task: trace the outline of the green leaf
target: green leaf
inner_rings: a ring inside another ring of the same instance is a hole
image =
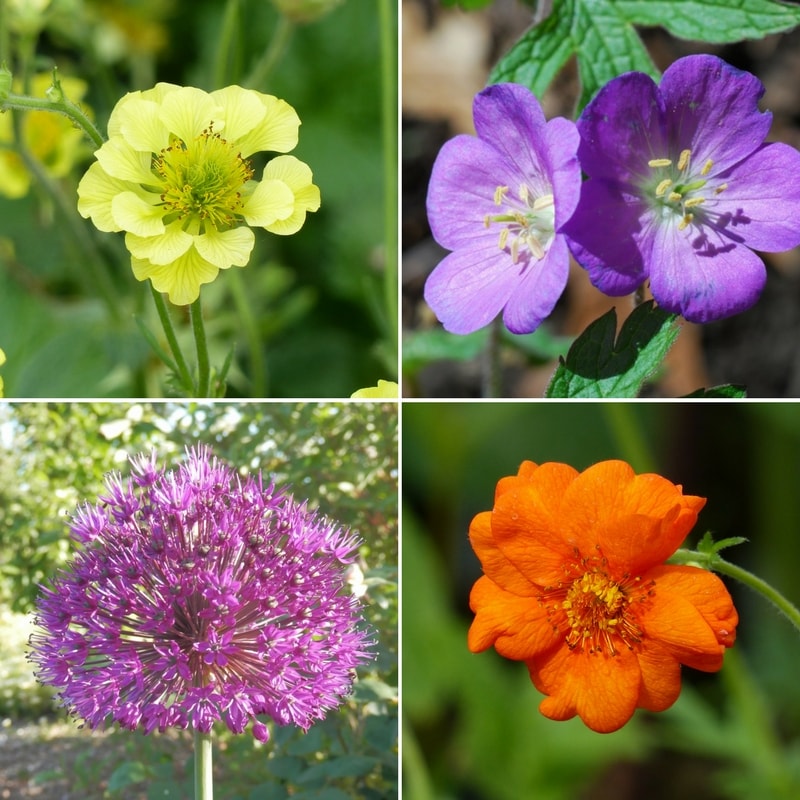
[[[729,384],[725,384],[705,389],[704,387],[684,396],[688,398],[743,398],[747,396],[746,387],[738,385]]]
[[[490,83],[510,81],[528,86],[539,98],[571,55],[577,56],[582,87],[578,107],[579,112],[605,83],[623,73],[631,71],[642,71],[656,79],[658,73],[634,27],[633,22],[622,13],[615,0],[554,0],[552,13],[544,21],[530,29],[499,62],[490,76]]]
[[[676,316],[654,305],[652,300],[638,306],[625,321],[615,342],[616,322],[616,310],[612,309],[588,326],[571,347],[565,359],[561,359],[546,393],[546,397],[559,398],[586,397],[635,397],[645,381],[660,365],[678,335],[679,329],[674,323]]]
[[[369,774],[379,762],[373,757],[354,755],[346,755],[327,759],[309,767],[296,781],[300,784],[311,782],[321,779],[328,780],[337,778],[358,777]]]
[[[697,545],[697,550],[702,553],[710,556],[714,556],[724,549],[744,543],[749,540],[745,537],[738,536],[732,537],[728,537],[718,541],[714,541],[711,533],[707,531]]]
[[[757,38],[791,28],[800,23],[800,8],[782,4],[771,0],[680,0],[617,0],[616,4],[624,17],[640,25],[661,25],[678,38],[717,43],[733,42],[748,38]]]
[[[526,32],[496,66],[490,77],[490,83],[513,82],[527,86],[540,98],[569,58],[576,55],[582,87],[577,112],[581,111],[598,90],[610,80],[625,72],[642,71],[657,80],[659,74],[634,27],[660,25],[680,38],[719,43],[761,37],[767,34],[789,29],[800,23],[800,9],[769,0],[617,0],[554,0],[552,12],[546,19]]]
[[[149,775],[147,768],[142,762],[125,762],[117,767],[109,779],[108,784],[108,790],[113,793],[129,787],[147,779]]]
[[[413,371],[428,363],[444,359],[449,359],[459,361],[466,361],[477,357],[485,347],[489,334],[489,328],[485,328],[470,334],[458,335],[437,328],[413,333],[405,337],[402,350],[404,366]]]

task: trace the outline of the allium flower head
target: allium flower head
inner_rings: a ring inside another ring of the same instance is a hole
[[[631,293],[648,278],[654,299],[666,309],[695,322],[710,322],[745,310],[757,301],[766,279],[765,265],[751,249],[774,252],[800,245],[800,153],[784,143],[763,144],[771,123],[771,114],[757,109],[765,87],[751,74],[742,72],[711,55],[694,55],[677,60],[665,71],[658,87],[647,75],[632,71],[609,82],[586,107],[577,124],[581,137],[579,159],[590,179],[584,184],[579,206],[565,229],[573,252],[599,290],[611,295]]]
[[[350,693],[355,667],[371,659],[369,638],[363,627],[357,600],[346,588],[346,567],[354,558],[358,539],[272,485],[264,486],[260,475],[242,478],[212,457],[207,447],[189,450],[185,463],[172,472],[159,468],[153,456],[132,458],[133,473],[126,483],[117,474],[107,477],[107,495],[78,509],[72,521],[71,536],[80,547],[72,563],[40,592],[36,623],[42,630],[31,637],[32,656],[40,681],[59,687],[62,703],[92,728],[116,720],[123,728],[151,730],[188,726],[208,733],[217,719],[239,734],[252,720],[254,737],[266,741],[267,727],[255,715],[266,714],[280,725],[293,724],[306,729]]]
[[[84,142],[83,133],[65,116],[47,111],[36,111],[23,112],[13,111],[0,114],[0,193],[12,199],[23,197],[28,193],[31,183],[31,175],[21,156],[14,150],[14,135],[13,114],[23,114],[21,132],[24,146],[52,178],[61,178],[68,174],[78,162],[87,156],[89,151]],[[87,89],[86,83],[79,79],[63,75],[59,80],[63,90],[73,101],[80,101]],[[32,78],[30,92],[35,97],[44,98],[52,84],[52,73],[41,73]],[[22,89],[21,85],[14,85],[16,92]]]
[[[526,662],[534,686],[546,695],[539,708],[546,717],[561,721],[579,715],[590,729],[608,733],[627,723],[637,707],[659,712],[669,707],[679,696],[681,664],[705,671],[720,670],[725,648],[733,645],[738,617],[726,588],[716,575],[695,567],[663,564],[692,528],[705,499],[682,494],[682,488],[655,474],[637,475],[622,461],[605,461],[580,473],[565,464],[523,462],[517,475],[499,480],[493,510],[477,515],[470,526],[470,541],[485,571],[471,590],[470,605],[476,615],[468,634],[469,649],[477,653],[493,645],[505,657]]]
[[[502,311],[505,325],[514,333],[530,333],[549,315],[566,285],[569,263],[568,249],[561,230],[575,208],[579,196],[581,176],[576,156],[579,138],[574,123],[560,117],[546,122],[538,100],[526,87],[513,84],[497,84],[483,90],[474,99],[473,114],[477,138],[461,134],[445,144],[434,163],[427,200],[428,216],[433,236],[440,245],[452,251],[434,270],[425,284],[425,299],[447,330],[464,335],[488,324]]]
[[[95,154],[97,158],[78,185],[78,211],[103,231],[124,231],[136,279],[151,279],[156,290],[166,292],[174,304],[189,304],[198,298],[200,285],[214,280],[220,269],[247,265],[254,243],[253,225],[281,235],[296,233],[303,225],[307,212],[319,209],[320,197],[308,166],[292,156],[280,155],[267,162],[260,180],[256,180],[249,157],[262,150],[286,153],[297,145],[300,120],[292,107],[276,97],[233,85],[209,94],[197,88],[161,83],[151,90],[126,94],[113,109],[108,126],[109,139]]]

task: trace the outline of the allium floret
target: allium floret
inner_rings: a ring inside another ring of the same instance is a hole
[[[514,333],[531,333],[551,313],[566,284],[570,257],[561,230],[578,202],[581,178],[577,155],[579,138],[574,123],[561,117],[546,122],[540,103],[527,88],[513,83],[489,86],[474,98],[473,114],[477,137],[460,135],[445,144],[434,163],[427,199],[428,217],[434,239],[451,252],[433,271],[425,284],[425,299],[448,331],[464,335],[487,325],[502,311],[505,325]]]
[[[632,293],[649,278],[651,293],[661,306],[694,322],[709,322],[746,310],[758,300],[766,279],[765,265],[753,250],[778,252],[800,245],[800,153],[786,143],[763,143],[771,126],[771,114],[757,108],[765,88],[755,76],[737,69],[712,55],[694,55],[677,60],[665,71],[658,86],[644,73],[630,72],[611,80],[588,104],[577,123],[581,138],[579,160],[589,179],[584,183],[578,207],[565,229],[572,252],[598,288],[611,296]]]
[[[123,727],[148,732],[188,726],[207,733],[217,720],[239,734],[252,722],[253,735],[264,742],[268,728],[256,715],[266,715],[279,724],[307,729],[350,693],[356,668],[374,657],[357,598],[348,590],[346,566],[355,559],[359,537],[312,511],[272,482],[265,486],[260,474],[241,477],[200,445],[174,470],[159,469],[153,456],[134,456],[129,480],[109,474],[105,493],[95,505],[85,504],[73,514],[71,533],[78,548],[72,563],[41,589],[30,655],[40,681],[58,687],[62,705],[93,728],[115,721]]]

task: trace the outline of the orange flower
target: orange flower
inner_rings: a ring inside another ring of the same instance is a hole
[[[539,710],[550,719],[565,720],[578,714],[590,729],[610,733],[627,723],[637,707],[655,711],[666,710],[680,694],[680,664],[709,672],[720,670],[725,648],[733,645],[738,616],[728,592],[718,576],[700,568],[664,564],[693,526],[706,499],[682,494],[682,488],[655,474],[637,475],[622,461],[604,461],[580,473],[566,464],[523,462],[517,476],[502,478],[496,488],[494,510],[477,514],[470,527],[470,540],[485,573],[473,586],[469,604],[476,615],[468,633],[468,649],[478,653],[493,645],[506,658],[525,661],[535,687],[545,695]]]

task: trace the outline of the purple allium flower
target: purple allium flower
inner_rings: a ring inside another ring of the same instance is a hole
[[[254,737],[265,741],[268,728],[255,715],[266,714],[279,724],[293,724],[306,729],[351,692],[355,667],[372,659],[370,635],[364,630],[358,600],[348,591],[346,567],[354,560],[358,537],[308,509],[271,483],[265,487],[260,475],[241,478],[203,446],[187,451],[186,461],[173,471],[160,470],[151,456],[133,457],[130,481],[111,474],[106,480],[107,492],[96,505],[79,508],[72,520],[71,534],[80,547],[73,562],[40,591],[36,621],[42,630],[31,636],[31,657],[41,681],[59,687],[62,704],[93,728],[112,720],[127,728],[160,729],[191,726],[207,733],[218,719],[238,734],[252,721]]]
[[[462,335],[489,324],[502,310],[505,326],[514,333],[532,332],[549,315],[566,285],[570,256],[561,229],[577,205],[582,174],[576,157],[579,139],[574,123],[560,117],[546,122],[539,102],[527,88],[512,83],[488,86],[474,98],[473,115],[477,138],[461,134],[445,144],[434,163],[427,200],[428,216],[433,236],[440,245],[452,251],[433,271],[425,284],[425,299],[447,330]]]
[[[589,180],[584,183],[579,205],[565,229],[574,256],[588,271],[593,284],[608,295],[630,294],[649,277],[652,295],[661,306],[694,322],[710,322],[742,311],[755,304],[767,279],[764,264],[751,249],[774,252],[800,245],[800,153],[783,143],[763,144],[771,123],[771,114],[757,108],[765,89],[758,79],[711,55],[694,55],[677,60],[665,71],[658,87],[645,73],[630,72],[610,81],[587,106],[577,123],[581,138],[579,158]]]

